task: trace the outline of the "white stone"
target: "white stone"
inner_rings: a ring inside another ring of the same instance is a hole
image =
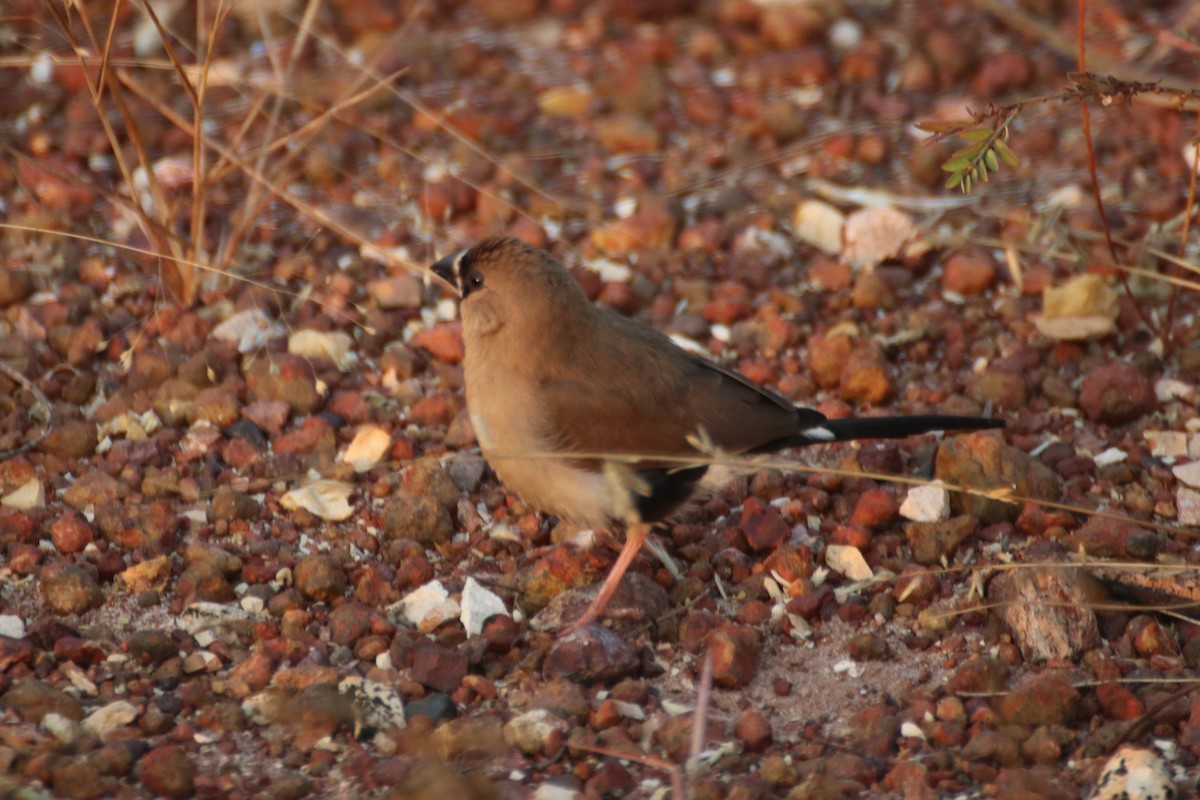
[[[1112,447],[1094,456],[1093,460],[1096,465],[1102,467],[1124,462],[1128,458],[1128,454],[1118,448]]]
[[[508,612],[502,599],[491,591],[481,585],[470,576],[466,582],[462,593],[460,618],[468,636],[480,634],[484,623],[489,618],[498,614],[509,616]]]
[[[309,329],[294,332],[288,339],[288,352],[307,358],[322,358],[330,360],[341,373],[349,370],[358,360],[357,354],[352,351],[353,339],[346,333],[339,331],[328,332]]]
[[[78,728],[78,724],[69,718],[55,712],[48,712],[43,717],[40,724],[43,729],[61,743],[68,744],[74,741]]]
[[[822,201],[810,199],[800,202],[793,215],[793,230],[799,240],[815,247],[830,256],[837,255],[841,251],[845,216],[835,207]]]
[[[350,464],[358,473],[366,472],[378,464],[388,452],[391,447],[392,440],[388,432],[378,425],[363,425],[356,433],[353,439],[342,454],[340,460],[344,463]]]
[[[349,518],[354,512],[353,506],[349,505],[348,498],[355,488],[354,484],[332,480],[319,480],[288,492],[280,498],[280,505],[287,510],[302,508],[322,519],[329,521],[342,521]]]
[[[856,547],[844,545],[831,545],[827,546],[825,556],[826,563],[832,569],[844,575],[854,581],[866,580],[872,578],[874,574],[860,551]]]
[[[26,626],[23,620],[20,616],[12,614],[0,614],[0,635],[14,639],[22,639],[26,634]]]
[[[1198,395],[1196,387],[1177,379],[1163,378],[1155,381],[1155,391],[1157,399],[1162,403],[1166,403],[1176,399],[1193,404],[1197,403]]]
[[[239,353],[249,353],[260,349],[271,339],[286,336],[286,330],[282,325],[276,322],[260,309],[249,309],[231,315],[214,329],[209,336],[235,345]]]
[[[949,519],[951,510],[949,500],[949,494],[941,480],[925,485],[911,487],[900,507],[899,512],[905,519],[920,522],[937,522]]]
[[[1200,461],[1197,461],[1175,466],[1172,471],[1176,478],[1181,482],[1192,488],[1200,488]]]
[[[18,510],[28,510],[45,507],[45,493],[41,483],[37,478],[32,478],[9,494],[0,499],[0,505]]]
[[[1188,434],[1176,431],[1144,431],[1144,438],[1149,447],[1153,456],[1161,458],[1178,458],[1187,456],[1189,449]]]
[[[1182,525],[1200,525],[1200,492],[1186,487],[1179,487],[1177,491],[1176,500],[1177,522]]]
[[[112,731],[125,726],[134,721],[139,713],[137,707],[127,701],[114,701],[95,711],[83,720],[82,726],[102,739]]]
[[[435,579],[408,593],[401,601],[402,607],[401,615],[410,624],[421,629],[432,629],[447,619],[451,619],[460,616],[461,608],[457,602],[449,598],[449,592]]]
[[[569,728],[566,722],[545,709],[534,709],[512,719],[505,725],[503,730],[505,741],[529,755],[544,755],[549,738],[557,731],[565,736]]]

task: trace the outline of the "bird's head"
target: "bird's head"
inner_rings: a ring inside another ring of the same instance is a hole
[[[431,271],[449,284],[460,297],[464,339],[491,335],[506,327],[529,328],[533,334],[540,330],[543,337],[556,315],[578,313],[590,307],[581,287],[559,262],[547,253],[512,237],[500,236],[483,240],[471,247],[446,256],[431,266]]]

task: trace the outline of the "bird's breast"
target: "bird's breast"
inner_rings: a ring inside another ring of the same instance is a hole
[[[614,502],[610,487],[601,473],[584,468],[577,460],[569,459],[548,433],[551,424],[537,395],[537,383],[511,371],[468,362],[465,366],[468,411],[476,437],[484,456],[502,482],[535,509],[583,524],[597,526],[605,524],[615,517],[620,504]]]

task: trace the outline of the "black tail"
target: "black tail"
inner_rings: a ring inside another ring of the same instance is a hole
[[[877,417],[828,419],[815,423],[796,434],[772,442],[760,450],[769,451],[822,443],[863,439],[896,439],[936,431],[968,431],[1001,428],[1005,427],[1005,421],[990,418],[946,415],[918,415],[912,416]]]

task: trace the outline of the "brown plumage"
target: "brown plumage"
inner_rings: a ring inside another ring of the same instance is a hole
[[[861,438],[893,438],[930,431],[1001,427],[1004,423],[986,418],[934,416],[829,420],[677,346],[668,337],[616,313],[593,305],[563,266],[549,254],[511,237],[495,237],[438,261],[431,270],[452,285],[461,296],[467,404],[481,449],[501,479],[533,507],[588,525],[662,519],[687,499],[708,469],[699,460],[692,466],[657,459],[653,456],[700,456],[692,443],[699,434],[725,453],[736,454],[769,452],[806,444]],[[636,454],[641,458],[629,466],[635,480],[613,480],[601,461],[571,454]],[[646,532],[630,530],[626,548],[635,552]]]

